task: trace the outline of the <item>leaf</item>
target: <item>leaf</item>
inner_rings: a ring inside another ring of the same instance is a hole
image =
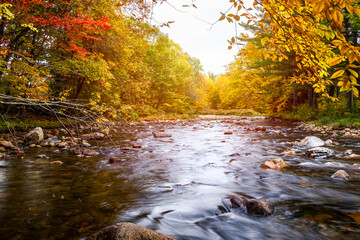
[[[352,69],[348,69],[348,70],[351,74],[357,78],[359,77],[358,73]]]
[[[342,76],[344,74],[345,70],[340,70],[336,72],[331,76],[330,80],[331,79],[332,79]]]
[[[359,92],[357,88],[356,87],[352,87],[352,90],[355,97],[359,97]]]
[[[219,20],[220,21],[224,20],[225,18],[225,14],[222,14],[222,15]]]
[[[335,57],[331,59],[328,61],[329,66],[334,66],[342,62],[343,60],[343,58],[341,57]]]
[[[235,14],[234,18],[237,22],[238,21],[240,20],[240,16],[236,15]]]

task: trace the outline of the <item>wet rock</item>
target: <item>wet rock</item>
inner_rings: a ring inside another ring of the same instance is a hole
[[[83,151],[83,155],[88,156],[94,156],[100,154],[96,151],[91,149],[84,149]]]
[[[120,158],[114,157],[110,157],[108,163],[111,164],[119,162],[123,162],[122,161]]]
[[[265,161],[260,167],[260,168],[265,169],[273,169],[278,170],[287,166],[284,161],[283,159],[279,158],[275,159],[270,159]]]
[[[226,135],[232,135],[234,133],[231,131],[227,131],[223,133]]]
[[[43,131],[41,127],[38,127],[34,129],[28,133],[25,137],[25,141],[30,144],[35,143],[40,143],[40,142],[43,138],[44,136]]]
[[[30,143],[29,148],[36,148],[38,146],[35,144],[31,144]]]
[[[331,177],[331,178],[338,179],[349,180],[350,178],[349,174],[346,171],[342,170],[338,170],[338,171],[334,173]]]
[[[315,136],[307,136],[298,143],[295,145],[301,146],[307,148],[311,148],[320,147],[325,145],[325,142],[319,138]]]
[[[82,150],[79,148],[73,148],[69,149],[69,151],[70,154],[78,155],[82,154]]]
[[[281,133],[282,132],[277,130],[272,132],[275,134],[276,134],[280,135]]]
[[[287,149],[288,150],[283,150],[285,151],[281,152],[281,154],[290,155],[294,155],[297,153],[293,150]]]
[[[323,147],[316,147],[311,149],[310,149],[306,151],[306,155],[313,158],[328,158],[334,156],[335,156],[335,154],[333,150]]]
[[[6,154],[7,153],[0,153],[0,159],[1,159],[5,158]]]
[[[60,138],[59,140],[58,137],[51,137],[46,139],[45,139],[41,142],[45,143],[49,143],[47,144],[53,143],[57,144],[61,142]]]
[[[61,165],[64,163],[61,161],[54,161],[49,164],[53,165]]]
[[[349,132],[344,132],[346,133],[342,136],[347,137],[349,137],[353,135]]]
[[[50,158],[44,154],[39,154],[41,155],[37,155],[37,158],[46,159]]]
[[[264,126],[259,126],[254,129],[257,131],[266,131],[266,127]]]
[[[60,153],[60,151],[61,150],[57,149],[52,152],[54,153]]]
[[[1,146],[0,147],[0,154],[2,152],[6,152],[6,151],[5,147]]]
[[[349,154],[351,155],[346,155],[345,158],[348,159],[360,159],[360,155],[356,154]]]
[[[161,132],[153,131],[152,133],[155,138],[161,138],[172,137],[172,135],[170,134],[165,133]]]
[[[165,132],[165,130],[164,129],[160,129],[157,131],[161,132]]]
[[[136,149],[141,148],[143,147],[140,145],[133,145],[132,148],[138,148]]]
[[[91,143],[90,145],[87,141],[83,140],[82,142],[82,146],[85,147],[91,147]]]
[[[98,132],[93,132],[95,133],[84,134],[82,135],[82,139],[87,140],[101,140],[105,139],[105,134]]]
[[[9,141],[0,141],[0,146],[1,146],[7,149],[13,149],[14,147],[13,143]]]
[[[344,151],[343,155],[346,156],[348,156],[353,154],[353,150],[351,149],[347,149],[349,150]]]
[[[87,240],[141,240],[139,239],[146,240],[177,240],[171,237],[154,231],[138,225],[132,223],[126,222],[122,222],[124,223],[119,223],[102,229],[93,235],[87,238]]]
[[[274,206],[271,202],[266,200],[252,199],[247,200],[247,199],[241,197],[235,196],[234,196],[230,198],[231,206],[233,208],[241,208],[245,207],[247,211],[248,214],[256,216],[263,216],[265,217],[270,215],[274,213]]]
[[[60,148],[64,148],[68,146],[68,143],[66,142],[61,142],[57,144],[57,147]]]
[[[119,150],[124,151],[128,151],[132,149],[128,147],[127,147],[123,147]]]

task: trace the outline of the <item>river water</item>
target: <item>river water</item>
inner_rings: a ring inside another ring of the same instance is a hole
[[[12,157],[0,163],[0,239],[81,239],[106,226],[122,221],[129,221],[179,239],[357,239],[360,235],[360,171],[352,166],[360,160],[348,160],[339,156],[329,159],[310,159],[304,155],[304,150],[294,148],[298,154],[286,155],[280,153],[293,147],[293,143],[311,134],[297,128],[295,123],[271,121],[263,118],[235,118],[224,120],[210,119],[138,123],[121,128],[113,141],[92,142],[99,155],[87,158],[80,158],[63,153],[53,153],[54,148],[26,149],[23,160]],[[275,214],[265,218],[250,216],[240,211],[228,211],[229,197],[236,196],[269,200],[275,204]],[[348,149],[353,149],[355,153],[360,153],[360,144],[357,139],[335,138],[328,135],[318,135],[324,140],[331,139],[340,143],[337,147],[330,147],[339,154]],[[260,164],[267,159],[282,157],[290,167],[280,171],[259,169]],[[330,176],[339,169],[345,169],[352,177],[350,181],[334,180]],[[152,131],[162,129],[173,136],[169,138],[153,138]],[[267,131],[248,131],[247,128],[253,128],[260,125],[266,126]],[[121,158],[122,162],[114,164],[107,163],[110,156]],[[48,155],[50,160],[38,160],[35,156],[41,153]],[[52,165],[48,162],[61,160],[64,165]],[[224,135],[229,130],[233,131],[233,135]],[[139,144],[142,148],[131,148]],[[125,147],[130,147],[127,151],[121,151]]]

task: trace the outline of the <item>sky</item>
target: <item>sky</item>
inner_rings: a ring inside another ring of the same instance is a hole
[[[192,57],[198,58],[202,65],[205,73],[210,72],[214,74],[220,74],[225,72],[226,66],[234,60],[238,50],[236,47],[231,50],[227,50],[229,45],[227,41],[231,39],[235,34],[235,29],[234,24],[228,23],[226,20],[219,22],[212,26],[210,23],[215,23],[221,16],[220,12],[225,12],[231,5],[228,0],[195,0],[194,3],[197,8],[191,7],[182,7],[182,5],[193,2],[190,0],[168,0],[168,3],[164,3],[155,7],[153,15],[154,20],[158,23],[164,23],[170,21],[176,21],[168,27],[160,27],[161,31],[168,34],[170,38],[176,43],[180,45],[184,52],[188,53]],[[239,29],[238,32],[244,31]],[[253,2],[249,0],[247,2]]]

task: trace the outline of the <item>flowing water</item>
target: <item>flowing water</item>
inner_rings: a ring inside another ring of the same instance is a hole
[[[276,122],[260,118],[245,118],[225,121],[221,120],[166,121],[154,123],[139,123],[119,129],[119,136],[110,141],[91,142],[101,154],[94,157],[80,158],[63,153],[53,153],[54,148],[26,149],[24,159],[11,158],[0,162],[0,239],[81,239],[106,226],[122,221],[129,221],[179,239],[357,239],[360,235],[360,171],[352,166],[360,160],[347,160],[339,156],[329,159],[310,159],[304,155],[304,150],[296,149],[297,155],[282,155],[282,151],[293,147],[293,142],[311,134],[296,128],[294,123]],[[268,217],[254,217],[238,211],[228,211],[229,197],[234,196],[271,200],[275,205],[275,213]],[[360,153],[360,144],[357,139],[333,138],[329,135],[319,135],[324,140],[330,139],[340,142],[338,146],[332,147],[338,154],[348,149],[353,149],[355,153]],[[290,167],[280,171],[259,169],[260,164],[267,159],[282,157]],[[339,169],[345,169],[352,177],[350,181],[334,180],[330,176]],[[153,138],[152,131],[164,128],[166,133],[172,134],[171,138]],[[247,127],[266,126],[267,131],[248,131]],[[119,157],[123,161],[115,164],[107,163],[110,156]],[[35,156],[41,153],[48,155],[51,160],[38,160]],[[62,160],[63,165],[50,165],[50,161]],[[229,130],[233,131],[233,135],[224,135]],[[245,121],[245,125],[236,125],[241,121]],[[129,151],[121,151],[125,147],[130,147]],[[142,148],[131,148],[139,144]]]

